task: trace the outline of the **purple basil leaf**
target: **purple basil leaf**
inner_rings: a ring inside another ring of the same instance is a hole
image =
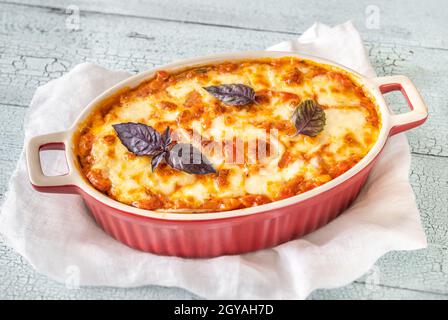
[[[170,145],[172,141],[170,133],[170,129],[171,128],[167,127],[162,136],[163,144],[164,148],[166,148]]]
[[[144,124],[138,123],[134,123],[131,122],[127,123],[122,123],[113,125],[113,127],[117,133],[119,138],[124,146],[131,152],[138,156],[146,155],[151,156],[155,156],[162,152],[164,148],[163,143],[162,136],[153,128]]]
[[[158,166],[162,161],[165,157],[167,153],[168,152],[164,152],[166,151],[162,152],[152,158],[151,163],[152,168],[152,172],[154,172]]]
[[[206,91],[224,103],[230,105],[245,105],[250,103],[255,102],[255,91],[250,87],[246,85],[242,84],[223,84],[223,85],[203,87]]]
[[[185,143],[180,143],[175,145],[165,157],[166,161],[172,168],[192,174],[203,174],[216,173],[216,171],[213,167],[209,160],[196,148],[193,145]]]
[[[313,137],[317,136],[323,129],[325,125],[326,121],[325,113],[323,109],[313,100],[309,99],[302,102],[300,104],[295,110],[293,114],[293,121],[297,130],[295,135],[302,134]]]

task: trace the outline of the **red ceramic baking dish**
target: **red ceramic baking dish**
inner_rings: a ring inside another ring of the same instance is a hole
[[[28,140],[26,147],[26,156],[30,182],[35,189],[41,192],[79,194],[84,200],[97,223],[110,235],[119,241],[135,249],[158,254],[186,257],[210,257],[222,255],[237,254],[268,248],[304,235],[328,223],[346,209],[357,196],[382,150],[389,136],[415,127],[423,123],[427,117],[427,107],[412,82],[406,76],[393,76],[374,78],[367,78],[336,63],[319,58],[288,52],[255,51],[238,53],[220,54],[184,60],[133,76],[107,90],[88,105],[71,128],[66,131],[38,136]],[[132,88],[154,75],[157,70],[165,70],[174,72],[189,67],[226,61],[259,58],[275,58],[284,56],[294,56],[337,67],[350,73],[370,94],[376,100],[382,119],[382,126],[377,142],[365,157],[348,171],[327,183],[304,193],[282,200],[254,207],[230,211],[189,214],[155,212],[126,205],[110,198],[95,189],[82,177],[82,173],[78,170],[74,153],[73,136],[78,126],[90,113],[97,104],[124,88]],[[44,176],[41,166],[39,152],[51,149],[65,150],[66,158],[69,170],[67,174],[59,176]],[[408,102],[411,112],[395,115],[388,107],[382,95],[385,92],[400,90]]]

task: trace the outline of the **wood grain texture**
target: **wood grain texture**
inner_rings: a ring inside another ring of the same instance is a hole
[[[63,284],[50,280],[45,276],[37,273],[32,268],[25,260],[10,248],[0,245],[0,299],[92,299],[96,300],[107,299],[167,299],[198,299],[200,298],[185,290],[177,288],[168,288],[156,286],[147,286],[136,288],[118,288],[96,287],[83,287],[79,288],[67,286]]]
[[[297,35],[316,20],[335,25],[352,17],[367,41],[370,56],[379,75],[402,74],[410,76],[421,91],[430,108],[430,118],[424,126],[408,134],[413,153],[411,179],[429,242],[428,249],[409,252],[392,252],[380,259],[376,265],[380,285],[371,287],[368,274],[344,288],[315,291],[310,299],[388,299],[393,298],[448,299],[448,99],[443,95],[448,83],[446,76],[448,67],[442,62],[448,60],[448,48],[447,7],[439,1],[407,1],[401,5],[382,0],[374,2],[381,10],[381,29],[367,29],[365,25],[365,10],[371,1],[330,2],[310,5],[301,0],[255,2],[190,0],[186,1],[112,1],[86,1],[26,0],[16,4],[0,4],[0,140],[0,197],[6,192],[8,179],[20,154],[23,142],[23,118],[32,95],[38,86],[58,77],[80,62],[91,61],[109,68],[136,72],[180,58],[216,52],[261,49]],[[180,289],[149,286],[135,289],[101,288],[85,288],[70,290],[37,273],[17,254],[0,242],[0,298],[25,298],[34,299],[49,298],[172,299],[195,299],[200,298]],[[65,9],[68,4],[80,6],[81,11],[80,30],[67,30]],[[387,97],[394,110],[405,111],[403,100],[397,93]]]
[[[320,21],[330,24],[337,24],[350,19],[355,22],[366,39],[373,42],[400,44],[422,47],[439,48],[448,49],[448,30],[446,26],[446,18],[448,14],[448,7],[441,1],[398,0],[394,1],[380,0],[373,1],[367,0],[344,0],[311,2],[306,0],[269,0],[265,1],[247,0],[243,3],[239,0],[192,0],[188,1],[180,0],[161,1],[157,0],[146,0],[114,1],[112,6],[109,0],[94,1],[86,0],[7,0],[6,2],[31,4],[41,6],[45,8],[58,8],[64,11],[70,5],[76,5],[83,13],[96,12],[107,13],[120,16],[142,17],[163,22],[178,21],[188,24],[201,24],[222,27],[229,29],[245,29],[269,32],[276,32],[294,34],[299,34],[316,21]],[[372,15],[372,10],[379,10],[379,29],[373,26],[368,18]]]
[[[381,285],[375,286],[372,287],[363,283],[354,282],[352,285],[337,289],[316,290],[309,297],[310,300],[404,300],[408,299],[413,300],[445,300],[447,299],[446,295],[440,295],[435,293],[423,291],[403,289],[393,287],[389,287]]]
[[[420,250],[409,252],[402,251],[389,253],[383,257],[376,263],[376,267],[379,272],[379,284],[385,286],[417,291],[431,292],[443,295],[448,299],[448,248],[444,245],[436,245],[430,242],[428,248]],[[364,276],[357,280],[361,283],[369,283],[368,276]]]

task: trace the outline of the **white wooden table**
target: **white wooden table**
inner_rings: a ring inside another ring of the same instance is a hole
[[[353,283],[342,288],[316,291],[309,297],[313,299],[358,299],[385,298],[448,299],[448,93],[448,7],[445,1],[370,1],[339,1],[313,3],[303,0],[248,1],[232,0],[116,1],[0,0],[0,197],[7,192],[7,182],[18,158],[23,144],[22,128],[24,116],[33,93],[38,86],[60,76],[80,62],[90,61],[111,68],[136,72],[180,58],[210,53],[265,48],[280,41],[296,37],[315,21],[336,24],[352,19],[361,31],[368,47],[370,56],[379,75],[405,74],[412,78],[424,96],[430,109],[430,118],[424,126],[408,134],[412,151],[411,180],[428,238],[428,249],[409,252],[392,252],[380,259],[376,265],[380,285],[371,287],[368,276],[364,276]],[[123,289],[100,287],[71,290],[35,272],[29,264],[13,251],[0,243],[0,298],[14,299],[69,298],[152,299],[201,298],[181,289],[150,286],[132,289]],[[404,101],[399,94],[393,94],[388,100],[399,110],[404,110]],[[80,12],[79,22],[66,12]]]

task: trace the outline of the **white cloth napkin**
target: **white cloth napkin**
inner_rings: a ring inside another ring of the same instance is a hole
[[[408,178],[410,163],[410,152],[405,135],[399,135],[390,139],[379,161],[374,168],[366,185],[354,204],[341,216],[326,226],[298,240],[291,241],[274,248],[237,256],[226,256],[209,259],[189,259],[159,256],[130,249],[108,236],[97,227],[79,196],[36,193],[29,185],[23,153],[11,178],[8,192],[0,214],[0,231],[8,243],[29,261],[36,270],[58,281],[76,285],[102,285],[122,287],[149,285],[174,286],[184,288],[202,297],[218,299],[225,298],[271,298],[275,299],[306,298],[314,289],[331,288],[348,284],[368,271],[379,257],[392,250],[411,250],[425,247],[426,243],[414,197]],[[86,105],[101,92],[130,74],[122,72],[110,71],[91,64],[81,64],[59,79],[52,81],[38,89],[31,103],[25,122],[25,137],[67,129]],[[291,50],[331,59],[369,76],[375,76],[358,32],[350,21],[332,28],[317,22],[298,39],[274,46],[269,50]],[[65,166],[63,158],[52,155],[45,160],[51,170],[63,173]]]

